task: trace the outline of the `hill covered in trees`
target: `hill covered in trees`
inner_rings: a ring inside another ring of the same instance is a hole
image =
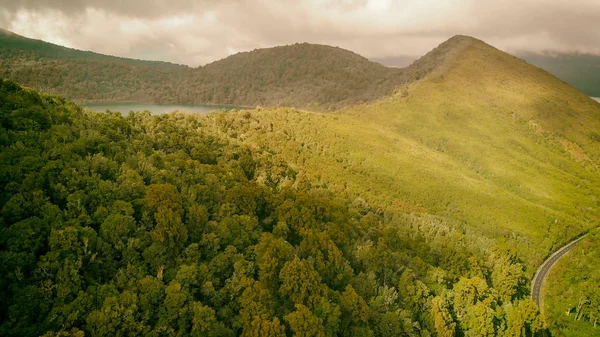
[[[80,102],[109,101],[125,101],[158,102],[177,79],[191,69],[188,67],[162,62],[143,61],[110,56],[67,48],[37,40],[30,39],[5,31],[0,31],[0,77],[13,79],[21,84],[51,93],[57,93]]]
[[[375,103],[352,107],[334,114],[303,113],[288,109],[265,109],[252,113],[250,121],[233,113],[224,116],[236,139],[244,144],[273,151],[331,190],[368,200],[384,208],[432,213],[457,222],[453,226],[489,237],[503,237],[521,250],[532,265],[540,264],[546,254],[568,240],[573,234],[582,232],[596,222],[598,206],[595,196],[599,191],[598,165],[600,161],[600,143],[598,139],[600,104],[546,72],[474,39],[458,36],[446,42],[423,58],[424,64],[439,65],[432,68],[422,65],[429,73],[424,80],[403,87],[394,95]],[[280,131],[274,134],[253,131],[271,129]]]
[[[306,113],[290,109],[266,109],[250,113],[245,112],[226,114],[221,125],[229,139],[254,148],[268,150],[289,163],[315,185],[350,199],[358,198],[382,213],[389,224],[423,234],[427,241],[439,236],[460,246],[478,250],[489,257],[495,244],[504,243],[514,248],[524,263],[528,277],[532,277],[536,268],[546,256],[578,234],[597,226],[598,210],[600,144],[597,132],[600,128],[600,104],[545,71],[472,38],[458,36],[444,43],[423,59],[428,74],[421,81],[404,86],[394,95],[375,103],[352,107],[333,114]]]
[[[185,104],[220,104],[244,106],[292,106],[322,110],[332,110],[348,105],[373,101],[392,93],[400,84],[414,80],[414,71],[385,67],[352,52],[335,47],[305,43],[257,50],[237,54],[196,69],[162,62],[140,61],[75,50],[23,37],[3,30],[0,34],[0,76],[40,90],[63,95],[78,102],[99,102],[130,101],[146,103]]]

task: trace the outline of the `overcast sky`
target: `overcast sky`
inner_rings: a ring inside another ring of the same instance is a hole
[[[461,1],[439,0],[296,0],[167,0],[0,0],[0,27],[28,37],[40,39],[69,47],[128,57],[169,61],[196,66],[208,63],[237,52],[298,42],[320,43],[342,47],[371,58],[382,58],[406,55],[420,56],[453,35],[462,34],[474,36],[508,52],[525,51],[579,52],[600,54],[600,0],[467,0]]]

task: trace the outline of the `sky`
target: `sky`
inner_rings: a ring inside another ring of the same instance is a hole
[[[174,62],[195,67],[212,62],[238,52],[299,42],[318,43],[342,47],[373,59],[382,59],[402,56],[419,57],[456,34],[470,35],[508,52],[574,52],[600,54],[600,0],[406,0],[402,1],[380,0],[167,0],[0,0],[0,27],[31,38],[39,39],[73,48],[126,57]]]

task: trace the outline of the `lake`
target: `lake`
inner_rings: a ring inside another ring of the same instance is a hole
[[[215,110],[219,111],[223,109],[230,110],[236,108],[231,106],[200,105],[165,105],[153,104],[131,103],[91,103],[87,104],[83,104],[82,106],[91,110],[99,112],[104,112],[108,110],[115,112],[119,112],[123,115],[127,115],[131,111],[150,111],[153,115],[157,115],[177,111],[191,113],[207,113]]]

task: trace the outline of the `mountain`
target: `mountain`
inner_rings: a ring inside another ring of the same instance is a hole
[[[12,34],[0,34],[0,76],[37,89],[62,95],[79,102],[110,101],[131,101],[151,103],[200,104],[208,103],[247,106],[268,106],[281,105],[324,110],[333,110],[346,105],[372,101],[389,94],[400,84],[411,80],[402,69],[384,67],[349,51],[338,48],[304,43],[240,53],[195,69],[162,62],[140,61],[75,50]]]
[[[353,198],[361,198],[392,213],[423,212],[442,217],[454,227],[481,237],[506,240],[523,253],[522,257],[532,266],[540,263],[544,256],[577,233],[584,231],[597,221],[598,204],[594,196],[599,192],[600,138],[597,133],[600,128],[600,105],[582,93],[544,71],[473,38],[458,36],[446,42],[416,62],[413,69],[420,68],[425,75],[421,80],[402,87],[397,93],[376,103],[349,108],[333,115],[307,114],[285,110],[264,110],[252,115],[253,124],[241,123],[235,114],[226,115],[227,125],[239,125],[240,129],[231,129],[232,134],[242,135],[243,143],[276,152],[285,162],[290,162],[312,182]],[[245,129],[255,123],[260,131],[271,124],[276,133],[258,133]]]
[[[596,97],[600,96],[600,56],[588,54],[576,54],[558,53],[548,54],[522,53],[517,55],[523,58],[532,64],[544,69],[590,96]]]
[[[143,61],[109,56],[86,51],[81,51],[27,38],[5,31],[0,33],[0,77],[12,79],[22,84],[48,92],[60,94],[79,102],[106,101],[135,101],[148,102],[159,101],[161,96],[165,94],[165,87],[174,82],[187,71],[189,67],[162,62]]]
[[[303,181],[297,185],[328,191],[383,214],[386,225],[430,243],[433,248],[446,245],[485,256],[481,264],[457,258],[470,266],[461,276],[471,279],[482,274],[498,292],[515,299],[521,291],[512,281],[525,286],[545,257],[580,234],[598,227],[600,205],[597,196],[600,192],[600,104],[549,73],[473,38],[457,35],[414,63],[427,73],[418,81],[405,85],[395,94],[374,103],[343,109],[334,114],[307,113],[283,108],[226,114],[215,126],[229,140],[271,153],[295,169]],[[470,324],[454,293],[436,296],[432,303],[452,303],[448,309],[458,330],[447,334],[470,335],[469,329],[492,329],[482,321]],[[553,334],[568,330],[571,323],[560,320],[552,320],[547,323]],[[559,278],[562,285],[570,284],[569,273]],[[499,261],[520,262],[519,266],[502,266]],[[482,264],[494,267],[480,273],[475,270]],[[498,251],[512,251],[510,258],[499,257]],[[559,303],[544,301],[547,310]],[[477,300],[492,313],[494,307]],[[443,326],[436,329],[439,335],[447,332]],[[575,311],[575,304],[560,302]],[[453,290],[462,289],[455,284]],[[482,335],[481,330],[472,335]]]

